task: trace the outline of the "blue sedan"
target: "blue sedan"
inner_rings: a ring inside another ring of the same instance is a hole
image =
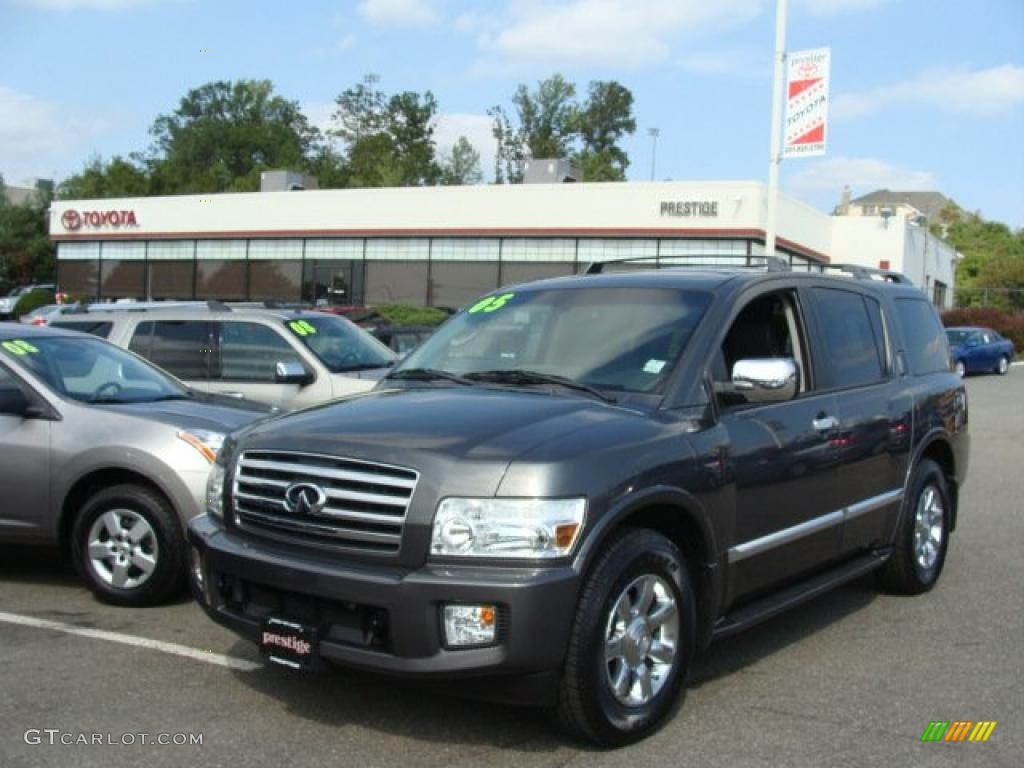
[[[1007,373],[1015,352],[1013,342],[990,329],[981,327],[952,327],[946,329],[954,368],[959,375],[963,376],[968,373],[997,372],[1003,376]]]

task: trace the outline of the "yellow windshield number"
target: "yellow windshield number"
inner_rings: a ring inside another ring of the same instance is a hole
[[[290,322],[289,325],[292,331],[298,335],[303,337],[316,334],[317,330],[312,324],[304,320]]]
[[[39,351],[37,347],[23,340],[4,341],[2,345],[8,352],[16,355],[23,356],[27,354],[37,354]]]
[[[468,311],[471,314],[482,312],[489,313],[495,312],[505,306],[515,295],[514,293],[507,293],[499,295],[493,295],[485,298],[473,305]]]

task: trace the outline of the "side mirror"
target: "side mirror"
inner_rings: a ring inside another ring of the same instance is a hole
[[[275,378],[277,383],[286,384],[296,384],[302,387],[312,383],[314,376],[301,362],[295,361],[280,361],[276,363]]]
[[[793,399],[799,391],[800,373],[796,362],[790,358],[750,358],[737,361],[734,365],[732,373],[733,389],[751,403],[763,403],[787,401]]]

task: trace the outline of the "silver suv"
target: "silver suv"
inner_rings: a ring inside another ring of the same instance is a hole
[[[144,360],[102,340],[69,332],[0,322],[0,542],[48,544],[58,542],[69,550],[80,577],[102,600],[123,605],[157,604],[183,588],[187,567],[183,533],[185,524],[205,507],[207,477],[224,436],[270,413],[270,407],[195,393]]]
[[[319,312],[235,307],[213,302],[209,305],[174,305],[167,307],[126,305],[65,315],[51,323],[52,327],[84,331],[107,339],[145,357],[197,390],[266,403],[284,409],[295,409],[370,390],[394,363],[397,355],[358,326],[343,318]]]

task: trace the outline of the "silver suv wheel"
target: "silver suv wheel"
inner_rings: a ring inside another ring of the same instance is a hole
[[[933,568],[940,553],[945,532],[945,514],[940,493],[934,485],[929,484],[925,486],[918,498],[915,510],[913,538],[914,565],[925,573]]]
[[[159,550],[157,538],[154,530],[144,517],[129,509],[112,509],[99,516],[91,526],[88,537],[88,555],[90,567],[103,582],[118,589],[134,589],[145,583],[156,569]]]

